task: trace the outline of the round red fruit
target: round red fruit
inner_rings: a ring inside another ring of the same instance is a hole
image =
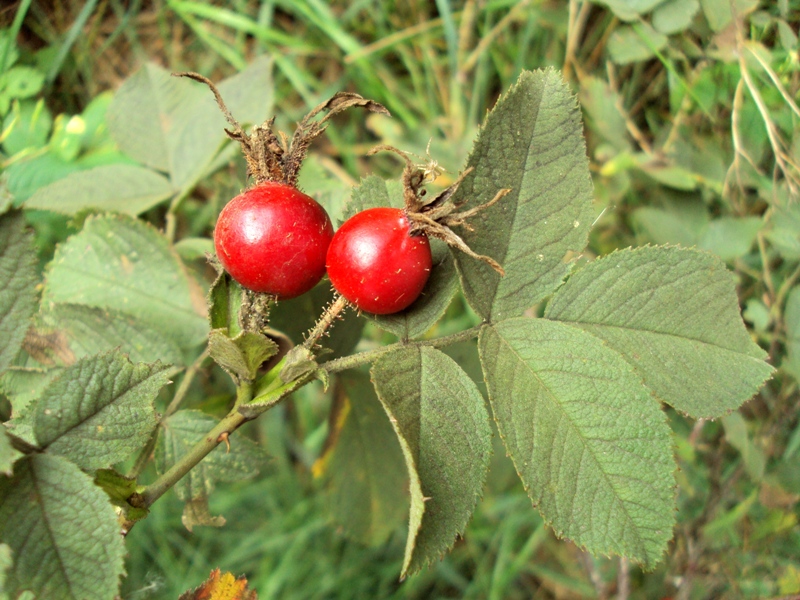
[[[324,275],[326,253],[333,235],[333,228],[326,211],[314,200],[293,187],[279,182],[265,182],[244,192],[230,201],[221,211],[214,233],[216,253],[225,270],[244,287],[254,291],[271,294],[281,299],[293,298],[310,290]]]
[[[327,254],[327,271],[332,284],[337,291],[359,309],[376,314],[391,314],[405,309],[418,298],[430,274],[432,263],[430,245],[426,235],[411,235],[409,221],[403,210],[392,208],[373,208],[358,213],[346,221],[335,233]]]

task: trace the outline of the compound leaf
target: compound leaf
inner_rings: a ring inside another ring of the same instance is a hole
[[[495,258],[506,270],[503,278],[486,264],[459,252],[455,256],[466,299],[483,319],[497,321],[520,315],[555,289],[571,268],[570,254],[584,250],[592,217],[592,188],[579,109],[576,100],[557,71],[523,72],[517,83],[498,103],[486,119],[467,164],[474,169],[464,180],[453,198],[455,202],[467,200],[466,208],[473,208],[490,200],[502,189],[511,189],[510,193],[473,220],[474,231],[457,230],[474,252]]]
[[[52,600],[111,600],[116,597],[120,577],[124,572],[124,547],[115,513],[104,492],[93,484],[92,479],[65,458],[44,453],[29,456],[15,463],[13,478],[0,477],[0,539],[11,547],[14,554],[14,563],[7,576],[6,590],[15,598],[25,590],[33,592],[37,597]]]
[[[674,465],[670,432],[666,418],[630,366],[615,352],[586,332],[565,324],[539,319],[516,318],[483,328],[478,343],[492,408],[501,436],[531,499],[559,536],[567,537],[594,553],[612,553],[630,557],[646,567],[653,567],[666,549],[675,520]]]
[[[597,260],[577,272],[554,296],[545,313],[546,318],[574,324],[604,341],[634,367],[646,386],[654,392],[657,398],[694,417],[718,417],[736,408],[753,395],[770,375],[773,368],[763,361],[767,354],[750,339],[740,316],[734,278],[719,258],[709,253],[675,247],[645,247],[618,251]]]
[[[180,499],[186,502],[209,495],[217,482],[233,482],[254,477],[259,473],[258,468],[265,458],[263,451],[244,435],[237,435],[230,443],[229,451],[223,444],[216,448],[174,486],[174,490]],[[212,416],[197,410],[180,410],[163,421],[155,452],[155,464],[159,473],[163,473],[179,460],[217,424],[218,420]]]
[[[463,532],[479,497],[486,477],[491,451],[491,430],[484,400],[474,383],[452,359],[436,349],[425,347],[407,347],[384,355],[374,364],[371,372],[373,383],[400,441],[410,479],[411,500],[409,530],[402,576],[415,572],[437,559],[453,545],[456,537]]]
[[[190,348],[205,342],[208,330],[208,325],[187,273],[163,236],[151,226],[130,217],[119,215],[106,215],[87,218],[83,230],[59,246],[47,272],[43,300],[44,307],[58,303],[72,303],[114,310],[129,314],[176,341],[181,348]]]
[[[16,356],[21,346],[36,306],[36,296],[35,287],[38,282],[36,267],[37,261],[32,242],[32,234],[26,230],[25,220],[21,212],[13,211],[0,215],[0,373],[6,370]]]
[[[342,527],[346,535],[362,543],[374,546],[384,543],[401,522],[407,511],[408,502],[406,492],[407,484],[403,456],[391,425],[367,376],[355,370],[348,370],[339,376],[336,388],[335,408],[331,414],[331,427],[325,450],[313,467],[314,476],[323,479],[328,495],[327,505],[335,522]]]
[[[172,370],[169,365],[132,363],[118,351],[105,354],[86,357],[66,368],[45,388],[34,409],[34,434],[39,446],[54,454],[63,455],[85,470],[103,468],[127,458],[146,443],[157,423],[153,402],[158,392],[167,382]]]

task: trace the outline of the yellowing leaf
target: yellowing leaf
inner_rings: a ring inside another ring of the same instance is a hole
[[[256,592],[247,589],[247,581],[245,577],[235,578],[230,572],[222,573],[219,568],[212,571],[208,580],[194,590],[185,593],[180,596],[179,600],[257,600],[257,596]]]

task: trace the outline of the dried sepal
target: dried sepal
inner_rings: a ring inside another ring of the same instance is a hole
[[[467,200],[455,204],[452,199],[460,184],[473,169],[471,167],[462,172],[453,184],[429,201],[424,199],[426,192],[424,186],[434,180],[443,170],[428,152],[428,162],[416,165],[411,159],[409,154],[389,145],[380,145],[370,150],[367,155],[372,155],[382,151],[392,152],[402,158],[405,164],[401,179],[403,190],[405,212],[411,223],[410,232],[422,234],[439,239],[470,256],[487,264],[503,276],[506,272],[497,261],[488,256],[475,253],[451,228],[457,226],[463,227],[471,232],[475,229],[466,221],[496,203],[512,190],[501,188],[490,201],[462,212],[457,211]]]
[[[328,120],[333,116],[351,107],[361,107],[371,112],[388,115],[389,111],[380,104],[354,93],[340,92],[316,107],[302,119],[290,140],[283,132],[273,132],[274,117],[259,125],[255,125],[249,135],[235,119],[225,104],[217,87],[207,78],[194,72],[180,72],[172,75],[189,78],[205,84],[211,90],[220,109],[232,128],[224,130],[229,138],[240,143],[248,168],[248,175],[252,177],[256,185],[268,181],[277,181],[296,187],[299,172],[310,145],[326,128]],[[328,113],[319,119],[315,119],[322,113]]]

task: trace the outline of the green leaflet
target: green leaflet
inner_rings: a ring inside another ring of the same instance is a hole
[[[384,543],[403,520],[408,507],[407,479],[403,457],[399,444],[395,440],[393,429],[367,376],[356,370],[349,370],[339,375],[335,389],[336,403],[330,419],[331,427],[325,450],[313,469],[315,477],[323,479],[328,496],[327,505],[335,522],[343,528],[346,535],[362,543],[374,546]]]
[[[124,152],[148,167],[167,173],[174,188],[179,189],[192,184],[217,166],[214,161],[226,139],[224,128],[228,126],[209,89],[194,81],[173,77],[159,66],[149,63],[123,83],[106,113],[111,134]],[[220,83],[218,87],[222,96],[233,115],[240,123],[259,123],[266,119],[272,105],[271,60],[265,56],[255,61],[244,70]]]
[[[617,554],[628,557],[651,569],[658,562],[672,536],[675,505],[671,434],[663,413],[634,372],[620,356],[597,339],[575,327],[542,319],[516,318],[483,328],[478,343],[492,407],[502,438],[531,499],[559,536],[567,537],[594,554]]]
[[[38,445],[50,453],[64,456],[86,470],[102,468],[123,460],[145,445],[157,423],[153,402],[158,392],[166,383],[172,371],[169,365],[132,363],[117,350],[107,354],[85,357],[66,369],[44,389],[33,410],[33,430]]]
[[[491,450],[491,430],[483,398],[472,381],[451,358],[433,348],[408,347],[384,354],[373,366],[371,373],[375,388],[398,436],[410,478],[411,500],[409,530],[402,576],[415,572],[442,556],[453,544],[457,535],[463,532],[481,493],[488,467]]]
[[[7,574],[6,589],[14,598],[24,590],[30,590],[39,598],[50,600],[112,600],[116,595],[120,577],[124,572],[123,559],[125,552],[116,516],[106,494],[94,485],[91,477],[81,472],[79,468],[64,458],[47,454],[33,454],[15,463],[13,478],[0,477],[0,540],[10,546],[14,555],[13,565]]]
[[[200,311],[201,296],[164,237],[151,226],[126,216],[107,215],[87,218],[82,230],[59,246],[52,262],[48,268],[42,302],[46,310],[50,304],[65,303],[80,304],[127,313],[174,340],[183,349],[191,348],[205,342],[208,330],[206,319]]]
[[[0,374],[7,369],[18,353],[36,306],[36,298],[35,287],[38,282],[36,266],[37,260],[33,247],[31,233],[26,230],[25,221],[21,212],[13,211],[0,216]]]
[[[718,258],[709,253],[674,247],[644,247],[618,251],[595,261],[574,274],[554,296],[545,313],[545,318],[572,323],[603,340],[633,366],[645,384],[656,394],[657,398],[694,417],[718,417],[738,407],[758,390],[773,370],[765,361],[766,354],[750,338],[740,317],[733,276]]]
[[[570,254],[584,249],[592,219],[592,189],[579,110],[575,99],[559,73],[551,70],[522,73],[518,82],[497,104],[487,118],[466,165],[475,168],[465,179],[454,196],[454,202],[469,200],[465,208],[473,208],[492,199],[500,189],[511,189],[510,193],[473,220],[474,231],[457,230],[474,252],[495,258],[507,272],[503,278],[486,264],[459,252],[455,256],[466,298],[478,314],[486,320],[497,321],[520,315],[553,291],[571,269]]]
[[[73,173],[64,178],[38,189],[25,203],[25,207],[31,209],[48,210],[64,214],[73,215],[87,209],[116,212],[136,216],[169,198],[175,191],[165,177],[149,169],[135,165],[113,164]]]

